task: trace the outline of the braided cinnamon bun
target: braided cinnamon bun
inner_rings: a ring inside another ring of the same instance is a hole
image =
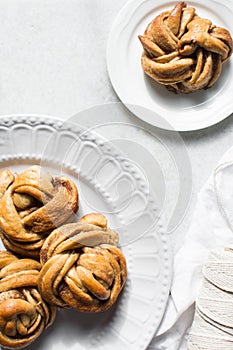
[[[222,69],[222,64],[228,60],[232,53],[233,45],[231,34],[227,29],[215,26],[210,20],[199,17],[196,12],[195,8],[189,8],[185,2],[179,2],[172,10],[163,12],[154,19],[147,27],[143,36],[140,35],[139,38],[144,49],[141,60],[142,67],[146,74],[159,83],[164,85],[170,90],[174,92],[190,93],[202,89],[206,89],[212,87],[219,77]]]
[[[78,209],[78,191],[76,185],[70,180],[64,177],[53,177],[48,173],[43,171],[41,167],[37,166],[31,166],[20,174],[14,175],[7,169],[0,173],[0,235],[5,246],[9,250],[24,257],[29,257],[38,258],[40,249],[46,236],[55,228],[68,220]]]
[[[56,309],[45,302],[42,298],[38,290],[38,277],[41,266],[39,262],[31,259],[19,259],[10,252],[0,251],[0,345],[5,348],[14,349],[20,349],[27,346],[37,339],[44,330],[54,322],[56,315]]]
[[[112,306],[116,301],[125,283],[127,272],[125,257],[119,248],[117,248],[118,238],[117,233],[107,227],[107,219],[101,214],[90,214],[85,216],[77,223],[66,224],[55,230],[47,237],[42,247],[40,255],[42,266],[39,279],[39,289],[43,297],[48,302],[61,307],[71,307],[83,312],[98,312],[106,310]]]

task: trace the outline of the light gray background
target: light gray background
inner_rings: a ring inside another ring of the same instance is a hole
[[[94,0],[89,1],[85,0],[0,0],[0,21],[1,25],[0,38],[0,114],[43,114],[55,116],[66,119],[83,109],[94,105],[119,101],[112,87],[108,76],[105,57],[107,40],[110,29],[115,17],[126,1]],[[196,199],[196,195],[223,154],[232,144],[231,140],[233,132],[232,117],[228,117],[226,120],[208,129],[180,134],[184,141],[190,160],[192,168],[193,194],[186,221],[179,229],[182,235],[186,232],[191,217],[192,209]],[[170,132],[158,131],[145,123],[141,123],[136,117],[126,117],[125,121],[138,125],[161,135],[166,143],[178,152],[183,146],[179,139]],[[153,153],[153,138],[147,145]],[[173,196],[171,189],[169,196]]]
[[[67,119],[86,108],[97,105],[119,101],[112,87],[108,76],[106,64],[106,45],[109,32],[115,17],[127,0],[21,0],[0,0],[0,115],[19,114],[43,114]],[[128,123],[136,127],[127,130],[130,141],[137,138],[138,126],[152,132],[160,137],[168,148],[174,149],[177,154],[184,152],[185,145],[192,169],[192,190],[191,201],[184,219],[172,236],[175,251],[182,244],[182,240],[189,227],[198,192],[206,181],[224,152],[232,145],[233,130],[232,115],[220,123],[207,129],[193,132],[180,133],[181,139],[172,132],[158,130],[140,121],[132,115],[126,113],[122,121]],[[165,157],[166,179],[168,183],[167,192],[168,199],[167,212],[175,202],[176,190],[173,180],[176,176],[174,166]],[[156,159],[157,139],[147,133],[143,144]],[[80,118],[80,123],[90,126],[91,122],[84,117]],[[122,131],[119,131],[119,137],[122,138]]]

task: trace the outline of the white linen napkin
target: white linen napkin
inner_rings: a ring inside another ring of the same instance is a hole
[[[194,314],[194,303],[200,290],[202,279],[202,269],[208,258],[209,252],[216,247],[228,247],[233,245],[233,148],[231,148],[223,157],[204,187],[202,189],[199,194],[191,225],[184,240],[184,244],[177,253],[174,260],[174,276],[171,290],[170,305],[172,300],[174,305],[172,313],[170,312],[171,308],[167,308],[164,320],[159,330],[159,336],[155,336],[150,344],[149,349],[162,350],[176,350],[187,349],[187,337]]]

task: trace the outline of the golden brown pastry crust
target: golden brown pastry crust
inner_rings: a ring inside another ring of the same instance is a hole
[[[217,80],[221,73],[223,63],[228,60],[232,53],[233,47],[233,43],[232,38],[228,30],[220,27],[216,27],[210,20],[199,17],[196,13],[194,8],[187,7],[186,2],[180,2],[170,11],[166,11],[157,16],[147,27],[143,36],[140,35],[139,38],[144,49],[141,61],[142,67],[146,74],[159,83],[165,85],[170,90],[174,92],[190,93],[202,89],[210,88]]]
[[[19,259],[9,252],[4,251],[0,251],[0,345],[7,348],[14,349],[20,349],[32,343],[42,333],[44,329],[52,324],[56,316],[56,309],[52,306],[48,305],[42,298],[38,290],[38,277],[41,266],[39,262],[31,259]]]
[[[116,247],[118,240],[118,234],[107,227],[107,219],[101,214],[89,214],[82,218],[78,223],[68,224],[61,227],[55,230],[47,237],[41,250],[41,262],[43,265],[39,279],[39,289],[43,298],[49,302],[60,307],[73,307],[82,312],[98,312],[106,310],[114,304],[125,283],[127,271],[125,258],[120,249]]]
[[[6,170],[0,173],[0,188],[1,192],[0,197],[0,234],[3,242],[7,249],[21,255],[35,258],[39,256],[39,251],[46,236],[56,227],[67,221],[78,209],[78,191],[76,185],[70,180],[64,177],[60,177],[54,178],[38,166],[32,166],[20,174],[15,176]]]

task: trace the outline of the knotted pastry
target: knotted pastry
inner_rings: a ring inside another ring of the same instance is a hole
[[[76,185],[70,180],[64,177],[53,177],[48,173],[43,171],[41,167],[37,166],[31,166],[19,175],[14,175],[7,169],[0,173],[0,233],[3,243],[7,249],[24,257],[29,257],[38,258],[40,249],[46,236],[55,228],[68,220],[78,210],[78,191]]]
[[[222,64],[228,60],[232,53],[233,45],[232,38],[228,30],[214,25],[210,20],[201,18],[197,15],[194,8],[187,7],[186,2],[180,2],[170,11],[166,11],[157,16],[147,27],[143,36],[138,36],[144,49],[141,61],[142,67],[146,74],[159,83],[165,85],[170,90],[174,92],[190,93],[202,89],[206,89],[212,87],[219,77],[222,69]]]
[[[43,298],[50,303],[62,307],[72,307],[83,312],[97,312],[106,310],[114,304],[125,283],[127,272],[125,258],[120,249],[116,246],[118,242],[118,237],[117,233],[108,228],[106,218],[101,214],[93,214],[85,215],[78,223],[73,223],[67,224],[55,230],[48,236],[43,245],[41,251],[41,262],[43,266],[40,273],[39,282],[39,289]]]
[[[53,323],[56,315],[56,309],[52,306],[48,305],[42,298],[38,290],[38,277],[41,266],[39,262],[31,259],[19,259],[10,252],[0,251],[0,345],[5,348],[16,349],[20,349],[27,346],[40,336],[44,329]]]

